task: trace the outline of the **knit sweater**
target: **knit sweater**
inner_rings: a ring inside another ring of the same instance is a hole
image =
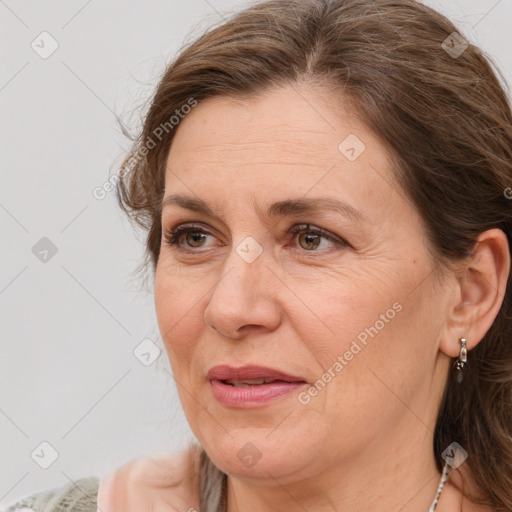
[[[97,512],[97,498],[100,478],[92,476],[79,479],[73,483],[67,484],[61,487],[55,488],[32,494],[8,505],[6,509],[1,510],[1,512]]]
[[[78,479],[74,482],[28,495],[4,506],[0,505],[0,512],[104,512],[125,507],[124,503],[130,501],[130,510],[134,510],[134,503],[146,503],[149,509],[155,508],[150,502],[154,499],[161,498],[162,488],[180,504],[180,510],[195,510],[191,505],[197,491],[200,497],[195,507],[206,512],[226,510],[225,496],[226,484],[226,475],[217,469],[201,447],[193,444],[182,452],[155,456],[141,456],[130,460],[110,473],[102,477],[92,476]]]

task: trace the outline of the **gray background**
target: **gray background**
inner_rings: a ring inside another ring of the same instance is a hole
[[[142,257],[144,234],[132,227],[119,210],[112,191],[99,201],[91,191],[105,183],[129,144],[116,125],[115,114],[130,123],[129,114],[150,95],[164,66],[185,42],[245,2],[226,0],[149,1],[49,0],[45,2],[22,0],[0,1],[0,95],[1,157],[0,217],[1,233],[0,293],[2,349],[0,360],[0,505],[30,493],[65,484],[88,475],[102,476],[136,456],[181,450],[192,436],[182,412],[158,331],[151,288],[133,277],[133,271]],[[467,37],[487,51],[495,60],[510,84],[512,80],[512,0],[425,1],[451,18]],[[158,359],[148,367],[135,357],[133,350],[148,337],[163,351]],[[40,42],[39,34],[47,30],[60,46],[45,60],[30,47],[33,40],[48,51],[51,41]],[[55,255],[33,254],[46,249],[44,236],[58,249]],[[47,469],[40,467],[51,462],[52,451],[41,442],[48,442],[59,455]]]

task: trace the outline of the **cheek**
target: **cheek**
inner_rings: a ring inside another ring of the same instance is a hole
[[[190,361],[194,352],[195,343],[199,338],[203,323],[202,315],[199,319],[201,305],[199,301],[202,295],[193,284],[185,286],[177,272],[169,272],[158,268],[155,277],[155,290],[154,294],[156,315],[160,332],[173,372],[177,375],[182,373],[186,362]],[[193,293],[186,290],[197,290]]]
[[[298,295],[306,299],[307,308],[302,307],[302,320],[296,312],[294,323],[302,325],[308,334],[305,339],[315,340],[315,351],[326,354],[330,352],[332,358],[349,349],[353,340],[359,340],[362,345],[374,334],[387,330],[399,315],[397,310],[401,309],[402,286],[397,275],[384,278],[381,272],[378,280],[368,269],[351,269],[321,278],[323,285],[320,290],[315,284],[294,288]]]
[[[336,276],[329,288],[323,287],[322,294],[314,294],[312,289],[301,289],[301,295],[307,297],[308,310],[301,320],[297,312],[292,321],[302,340],[307,341],[311,352],[315,354],[317,361],[317,377],[329,382],[324,399],[347,402],[372,401],[372,397],[384,385],[377,380],[380,375],[387,376],[386,382],[392,387],[400,388],[407,375],[417,372],[418,356],[432,335],[423,328],[426,313],[422,306],[428,293],[428,282],[411,292],[423,277],[402,265],[393,271],[388,267],[385,272],[383,264],[378,272],[371,272],[371,262],[368,262],[367,268]]]
[[[197,424],[197,415],[199,411],[196,396],[200,396],[200,390],[194,377],[197,373],[194,369],[194,362],[197,357],[197,344],[203,324],[202,319],[197,316],[201,306],[197,303],[202,294],[187,295],[186,290],[191,288],[181,285],[179,276],[157,270],[155,277],[155,308],[160,332],[170,365],[182,408],[189,423],[192,427]]]

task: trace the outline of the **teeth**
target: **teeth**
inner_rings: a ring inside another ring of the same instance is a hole
[[[273,379],[269,379],[262,378],[258,379],[246,379],[242,381],[240,381],[226,380],[225,382],[234,386],[235,387],[248,387],[254,385],[259,385],[264,384],[269,382],[273,382]]]

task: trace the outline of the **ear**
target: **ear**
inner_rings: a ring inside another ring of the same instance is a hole
[[[469,350],[475,347],[483,338],[492,325],[502,305],[510,270],[510,251],[508,241],[504,232],[496,227],[480,234],[474,246],[471,256],[461,262],[456,280],[457,288],[454,294],[454,300],[450,303],[445,333],[441,340],[440,348],[443,352],[451,357],[458,357],[460,350],[459,338],[463,337],[467,340],[466,345]]]

